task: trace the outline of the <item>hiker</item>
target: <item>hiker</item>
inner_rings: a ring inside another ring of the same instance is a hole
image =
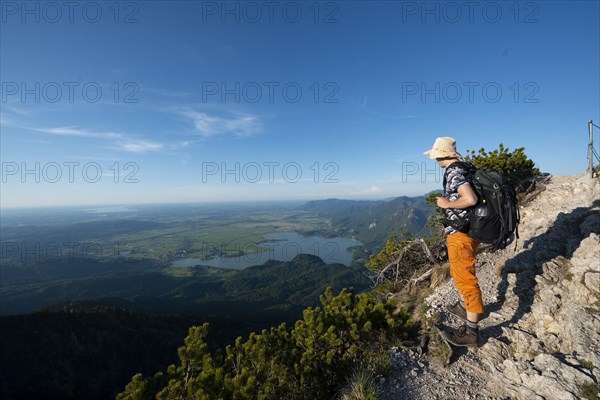
[[[467,209],[477,204],[478,198],[470,179],[472,166],[463,162],[461,156],[456,150],[456,139],[449,137],[437,137],[432,148],[424,153],[428,158],[436,160],[444,170],[444,179],[443,196],[437,197],[437,205],[444,210],[443,222],[450,265],[450,272],[461,299],[456,304],[446,305],[449,311],[463,320],[465,324],[453,332],[443,332],[446,339],[451,343],[457,346],[463,346],[476,347],[478,343],[478,327],[479,315],[484,313],[481,292],[475,272],[475,254],[479,243],[467,235],[469,225]]]

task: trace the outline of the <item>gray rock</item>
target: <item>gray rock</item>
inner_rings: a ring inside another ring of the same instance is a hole
[[[589,271],[591,272],[586,272],[584,275],[584,283],[587,289],[597,294],[600,294],[600,273],[593,271]]]
[[[479,324],[484,343],[480,348],[463,353],[457,360],[445,368],[418,356],[414,351],[404,349],[399,352],[408,365],[404,376],[402,389],[386,386],[382,400],[415,398],[424,399],[532,399],[536,400],[577,399],[581,385],[600,382],[600,250],[600,207],[592,207],[592,203],[600,198],[600,183],[580,175],[572,177],[552,177],[551,182],[545,182],[546,190],[537,195],[521,211],[519,248],[515,251],[511,248],[493,253],[483,252],[478,254],[476,268],[486,308],[493,304],[497,306],[492,313]],[[445,305],[459,299],[453,283],[449,280],[435,289],[425,301],[429,306],[428,316],[439,313],[444,324],[457,327],[457,322],[446,314]],[[582,360],[593,363],[597,368],[590,370],[582,367]],[[498,266],[503,266],[503,272],[498,274]]]

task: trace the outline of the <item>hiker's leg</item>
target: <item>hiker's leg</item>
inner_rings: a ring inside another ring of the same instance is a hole
[[[478,243],[465,234],[460,232],[455,233],[447,236],[448,256],[449,256],[451,276],[453,277],[454,283],[464,303],[465,308],[467,312],[467,319],[472,322],[478,322],[479,314],[483,314],[483,305],[481,293],[475,271],[475,253]]]

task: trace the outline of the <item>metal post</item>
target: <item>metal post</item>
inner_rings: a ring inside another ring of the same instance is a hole
[[[588,158],[588,169],[590,178],[593,178],[593,172],[594,174],[593,167],[593,121],[589,119],[588,123],[589,137]]]

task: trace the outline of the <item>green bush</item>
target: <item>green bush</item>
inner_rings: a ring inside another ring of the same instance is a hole
[[[144,379],[140,373],[136,374],[131,381],[126,387],[123,393],[118,394],[116,398],[118,400],[151,400],[155,398],[156,393],[164,387],[163,375],[162,372],[158,372],[153,378],[148,378]]]
[[[525,147],[517,148],[511,152],[501,144],[498,149],[488,152],[482,147],[477,153],[473,150],[467,150],[467,155],[464,160],[474,164],[478,169],[489,168],[495,169],[504,175],[514,186],[520,182],[536,175],[540,174],[539,169],[535,167],[535,163],[524,154]]]
[[[337,394],[356,368],[370,358],[370,344],[382,337],[399,337],[405,339],[414,330],[407,314],[392,317],[392,304],[372,301],[367,294],[354,295],[353,290],[343,290],[335,297],[330,286],[321,297],[322,307],[308,308],[304,311],[304,318],[296,322],[294,328],[290,330],[283,324],[257,334],[251,334],[245,342],[240,337],[222,353],[210,354],[207,349],[206,340],[208,324],[198,327],[191,327],[182,347],[178,351],[179,365],[169,365],[165,381],[159,373],[153,378],[143,379],[140,374],[136,375],[116,399],[121,400],[143,400],[155,397],[160,400],[189,399],[315,399],[328,399]],[[156,385],[160,378],[164,383],[162,387]]]
[[[437,198],[443,195],[439,192],[430,192],[425,198],[426,204],[431,207],[435,209],[435,214],[428,217],[427,225],[431,228],[432,234],[433,237],[437,236],[438,238],[442,236],[441,233],[443,230],[442,222],[444,215],[444,209],[437,206]]]

